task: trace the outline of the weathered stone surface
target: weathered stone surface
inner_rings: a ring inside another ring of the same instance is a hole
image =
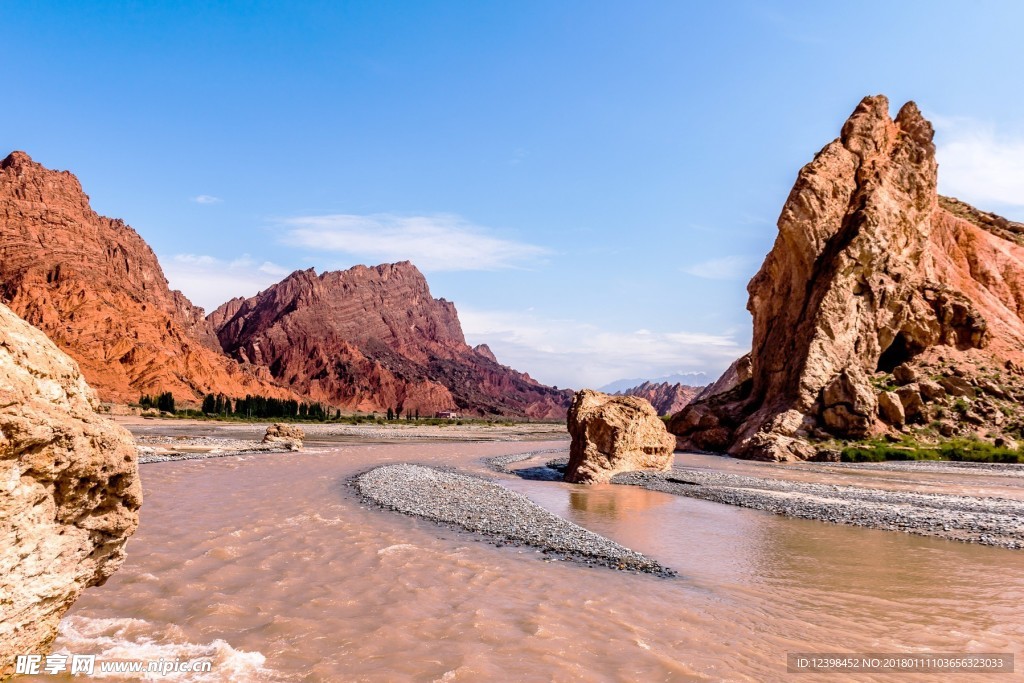
[[[906,417],[902,402],[897,394],[887,391],[879,392],[878,399],[878,408],[880,417],[890,425],[899,426],[903,425],[906,421]]]
[[[703,394],[669,422],[680,448],[700,448],[709,441],[725,444],[722,450],[741,457],[788,460],[807,458],[807,441],[826,437],[853,438],[890,433],[894,426],[879,417],[874,379],[918,387],[901,395],[907,422],[927,419],[922,400],[947,401],[932,385],[920,389],[924,377],[938,377],[938,388],[955,396],[973,396],[972,383],[954,375],[1021,367],[1024,350],[1024,250],[1019,244],[1024,227],[936,195],[937,170],[931,127],[912,102],[904,105],[895,119],[890,119],[886,97],[865,97],[842,128],[841,134],[802,169],[779,218],[777,242],[747,289],[754,326],[749,383],[723,379],[721,390]],[[1019,382],[1000,382],[1006,396],[1014,396]],[[1007,423],[1021,424],[1020,415]]]
[[[917,383],[923,399],[927,402],[931,402],[941,400],[946,397],[946,392],[941,385],[934,381],[928,380],[920,380]]]
[[[645,382],[637,386],[616,393],[616,395],[624,395],[641,397],[649,401],[655,409],[659,415],[671,415],[680,411],[706,388],[702,386],[696,387],[679,383],[671,383],[665,382],[659,383]]]
[[[301,450],[305,435],[300,426],[281,423],[274,423],[268,427],[261,443],[277,444],[287,448],[288,450],[295,451]]]
[[[19,151],[0,161],[0,300],[26,321],[45,332],[55,344],[77,361],[83,374],[102,400],[122,403],[136,401],[145,393],[172,392],[179,402],[199,400],[207,392],[244,397],[247,393],[286,397],[291,394],[270,385],[222,354],[212,327],[205,321],[203,310],[192,305],[180,292],[171,291],[153,251],[133,229],[120,220],[100,216],[91,209],[88,197],[73,174],[48,170]]]
[[[937,384],[952,396],[961,397],[974,397],[976,392],[970,382],[960,377],[952,376],[939,378]]]
[[[675,438],[669,433],[649,402],[641,398],[629,396],[614,396],[586,389],[576,393],[567,416],[568,427],[571,437],[570,458],[565,477],[566,481],[576,483],[606,483],[617,473],[643,469],[666,470],[671,468]]]
[[[137,472],[137,453],[130,433],[94,413],[95,398],[74,361],[57,348],[47,337],[0,303],[0,479],[3,489],[0,499],[0,679],[12,673],[15,655],[45,652],[56,635],[59,620],[86,587],[102,584],[121,564],[125,556],[125,542],[137,526],[142,494]]]
[[[899,388],[896,393],[903,407],[907,422],[923,422],[925,406],[916,382]]]
[[[339,407],[369,412],[401,407],[406,415],[416,411],[427,416],[446,409],[481,415],[523,415],[538,418],[563,417],[572,394],[542,385],[526,375],[499,364],[487,347],[470,348],[466,343],[453,303],[432,297],[424,276],[409,261],[372,267],[357,266],[348,270],[317,274],[312,269],[296,272],[252,298],[230,301],[209,316],[225,351],[240,362],[265,368],[275,379],[312,398]]]
[[[834,433],[846,436],[862,437],[867,434],[871,426],[876,408],[876,399],[870,385],[857,367],[845,369],[831,382],[824,388],[822,398],[823,407],[822,414],[825,423]]]
[[[895,380],[901,385],[906,385],[918,381],[919,375],[916,369],[907,363],[904,363],[894,368],[892,373]]]

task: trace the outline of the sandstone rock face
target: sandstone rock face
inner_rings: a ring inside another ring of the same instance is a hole
[[[136,528],[142,497],[137,471],[137,454],[129,432],[96,415],[93,409],[95,398],[74,361],[58,349],[47,337],[0,303],[0,480],[4,489],[0,501],[0,679],[12,674],[15,655],[45,652],[55,637],[59,620],[86,587],[101,584],[123,563],[126,541]]]
[[[645,382],[637,386],[617,393],[615,395],[634,396],[644,398],[650,402],[659,415],[671,415],[681,410],[706,388],[701,386],[696,387],[677,383],[671,384],[666,382],[658,383]]]
[[[617,473],[643,469],[666,470],[671,468],[675,440],[648,401],[634,396],[614,396],[586,389],[576,393],[567,416],[568,429],[571,436],[570,458],[564,481],[575,483],[604,483]]]
[[[303,430],[299,426],[280,423],[275,423],[268,427],[261,443],[281,445],[291,451],[296,451],[301,450],[305,435]]]
[[[46,169],[19,151],[0,161],[0,297],[15,313],[44,332],[63,350],[73,357],[102,400],[122,403],[137,400],[142,393],[172,392],[179,401],[196,401],[208,392],[240,396],[250,393],[288,398],[291,394],[266,383],[222,354],[215,333],[200,307],[195,307],[179,292],[170,290],[154,253],[133,229],[119,220],[96,215],[75,175]]]
[[[402,407],[406,415],[416,411],[425,416],[445,409],[474,414],[523,415],[538,418],[563,417],[572,394],[555,390],[496,362],[487,347],[471,348],[466,344],[453,303],[432,297],[423,275],[409,262],[370,267],[358,266],[346,271],[317,274],[312,270],[298,271],[251,299],[230,301],[210,315],[224,350],[241,362],[266,368],[277,380],[314,399],[340,407],[367,412]]]
[[[898,427],[902,425],[906,422],[906,414],[902,402],[897,394],[887,391],[879,392],[878,401],[879,416],[887,423]]]
[[[924,426],[954,409],[977,416],[979,411],[952,404],[943,394],[975,395],[980,374],[996,374],[1007,396],[1021,384],[1015,371],[1024,359],[1024,227],[936,194],[937,172],[931,126],[910,102],[891,120],[886,97],[865,97],[842,128],[840,137],[825,147],[801,172],[779,218],[777,242],[747,289],[754,327],[749,379],[708,392],[674,417],[670,425],[682,448],[722,450],[741,457],[775,460],[801,459],[815,455],[814,440],[833,438],[858,438],[886,433],[897,427],[898,411],[888,395],[880,411],[879,385],[903,384],[898,395],[907,422]],[[982,418],[979,434],[999,419]],[[1009,403],[996,412],[1014,411]]]

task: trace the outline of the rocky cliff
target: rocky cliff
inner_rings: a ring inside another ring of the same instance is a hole
[[[681,410],[703,391],[706,387],[696,387],[678,383],[659,382],[659,383],[645,382],[637,386],[615,393],[615,395],[640,397],[649,401],[656,410],[658,415],[671,415]]]
[[[126,539],[135,531],[142,499],[134,442],[128,432],[93,413],[95,398],[73,360],[59,350],[45,335],[14,315],[10,309],[0,303],[0,479],[4,482],[0,505],[0,679],[12,674],[15,655],[45,652],[56,635],[59,621],[85,588],[102,583],[123,563]]]
[[[776,243],[747,289],[754,326],[752,350],[718,385],[671,419],[680,447],[724,451],[743,457],[778,460],[813,458],[821,441],[911,432],[927,436],[973,435],[1006,438],[1018,435],[1022,424],[1016,399],[1024,398],[1020,369],[1024,350],[1024,249],[1020,245],[1023,226],[936,194],[937,169],[932,128],[913,103],[907,103],[892,120],[885,96],[865,97],[842,128],[840,137],[826,146],[800,172],[779,219]]]
[[[317,400],[353,410],[380,411],[401,406],[404,411],[430,415],[439,410],[455,410],[482,415],[523,415],[539,418],[563,417],[572,393],[551,389],[497,362],[486,345],[472,349],[466,344],[453,303],[432,297],[425,279],[411,263],[404,262],[373,267],[357,266],[349,270],[318,275],[312,270],[298,271],[252,298],[231,300],[209,315],[224,351],[244,363],[266,368],[275,379]]]
[[[238,397],[247,393],[285,394],[221,354],[217,338],[202,309],[193,306],[180,292],[170,290],[153,251],[125,222],[96,215],[74,174],[46,169],[19,151],[0,161],[0,299],[20,316],[46,333],[60,348],[77,360],[86,378],[103,400],[118,402],[138,401],[140,394],[172,391],[179,401],[197,399],[210,390]]]

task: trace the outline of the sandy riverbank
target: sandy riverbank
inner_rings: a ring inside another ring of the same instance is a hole
[[[139,446],[141,463],[157,462],[260,453],[284,452],[280,445],[262,444],[261,440],[269,423],[222,422],[210,420],[146,418],[136,416],[113,416],[113,420],[125,427],[134,435]],[[298,423],[305,433],[306,448],[317,449],[345,443],[379,444],[400,443],[478,442],[509,442],[569,439],[564,425],[548,423],[521,423],[509,425],[465,424],[421,425],[397,423],[388,425],[366,424],[361,425],[308,423]]]

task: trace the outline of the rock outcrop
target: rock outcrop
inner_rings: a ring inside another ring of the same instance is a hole
[[[815,440],[858,438],[929,426],[956,412],[975,415],[975,426],[958,428],[962,433],[1020,428],[1019,410],[995,392],[1011,396],[1024,389],[1019,370],[1024,350],[1024,247],[1019,246],[1024,227],[936,194],[937,167],[931,127],[912,102],[904,105],[893,121],[885,96],[865,97],[842,128],[840,137],[825,147],[800,173],[779,219],[777,241],[748,288],[754,327],[748,379],[722,382],[671,419],[670,430],[679,436],[679,447],[727,452],[742,457],[775,460],[805,459],[816,455]],[[976,394],[968,406],[943,395],[943,382],[959,385],[958,392]],[[996,391],[980,388],[985,375],[990,378]]]
[[[672,463],[675,440],[648,401],[634,396],[615,396],[585,389],[576,393],[567,416],[568,429],[571,436],[570,457],[564,480],[574,483],[605,483],[618,473],[643,469],[668,470]]]
[[[241,362],[264,368],[277,380],[312,398],[343,408],[369,412],[401,407],[406,415],[418,411],[422,416],[449,409],[476,415],[522,415],[538,418],[563,417],[572,394],[556,390],[498,363],[485,345],[472,349],[466,344],[453,303],[432,297],[424,276],[409,262],[316,274],[315,270],[298,271],[252,298],[230,301],[209,315],[225,352]]]
[[[94,413],[95,397],[73,360],[58,349],[48,338],[0,303],[0,481],[4,482],[0,503],[0,679],[12,674],[15,655],[45,652],[55,637],[59,620],[86,587],[102,584],[123,562],[126,540],[137,527],[142,495],[137,472],[137,453],[130,433]]]
[[[284,397],[291,394],[270,384],[222,354],[215,332],[202,311],[179,292],[171,291],[154,253],[140,236],[122,221],[99,216],[90,207],[89,200],[74,174],[46,169],[19,151],[0,161],[0,300],[26,321],[39,328],[78,363],[87,380],[104,401],[123,403],[138,400],[141,395],[171,391],[179,402],[193,402],[210,392],[242,397],[248,393]]]
[[[262,441],[265,444],[270,444],[279,445],[291,451],[298,451],[302,449],[305,434],[300,426],[281,423],[274,423],[268,427]]]
[[[636,396],[648,400],[656,410],[659,415],[671,415],[681,410],[703,391],[706,387],[664,382],[659,383],[645,382],[637,386],[616,393],[615,395]]]

